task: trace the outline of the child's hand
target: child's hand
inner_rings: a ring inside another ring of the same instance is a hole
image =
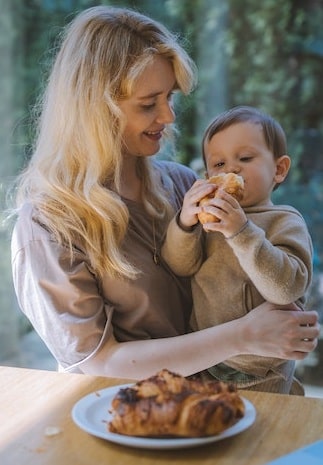
[[[247,223],[247,216],[237,200],[229,194],[219,188],[216,198],[211,198],[208,204],[203,206],[203,211],[210,213],[218,218],[219,222],[205,223],[202,227],[207,231],[217,231],[222,233],[227,238],[233,237],[242,230],[243,226]]]
[[[189,229],[198,223],[198,219],[197,215],[201,212],[202,207],[197,206],[202,198],[210,194],[216,190],[216,186],[209,183],[205,180],[197,180],[187,192],[184,197],[181,212],[179,218],[180,225],[185,229]]]

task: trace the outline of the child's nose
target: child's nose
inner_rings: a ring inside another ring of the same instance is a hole
[[[232,173],[239,174],[241,170],[241,168],[239,164],[237,163],[229,163],[231,164],[227,164],[226,168],[226,172],[230,172]]]

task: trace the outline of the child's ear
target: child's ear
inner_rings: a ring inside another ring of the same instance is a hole
[[[283,182],[287,176],[288,173],[291,165],[291,160],[289,156],[287,155],[283,155],[276,160],[276,173],[274,179],[277,184],[279,184]]]

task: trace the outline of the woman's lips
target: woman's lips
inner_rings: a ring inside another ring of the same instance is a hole
[[[149,138],[154,141],[157,141],[161,139],[162,135],[162,130],[158,131],[146,131],[144,134]]]

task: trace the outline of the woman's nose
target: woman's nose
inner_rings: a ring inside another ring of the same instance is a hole
[[[158,115],[157,120],[159,123],[166,124],[170,124],[174,122],[175,120],[175,113],[173,107],[170,103],[166,102],[161,108]]]

